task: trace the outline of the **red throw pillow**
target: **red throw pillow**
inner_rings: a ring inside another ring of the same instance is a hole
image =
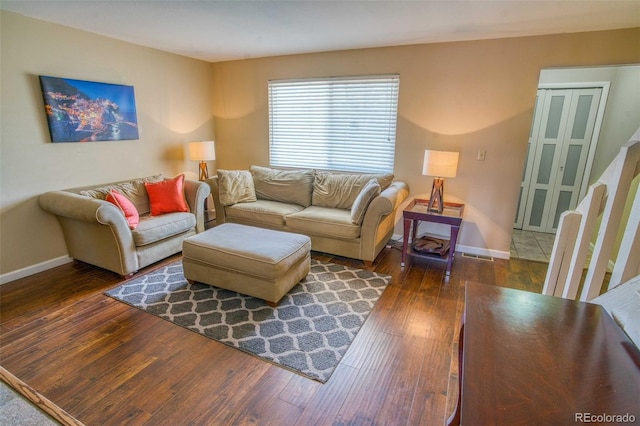
[[[175,178],[153,183],[145,182],[145,187],[149,196],[151,212],[154,216],[175,212],[188,212],[189,209],[184,196],[183,186],[184,180],[184,176],[182,173]]]
[[[125,217],[131,229],[135,229],[139,223],[139,214],[134,204],[127,198],[122,194],[115,190],[111,190],[105,197],[106,201],[110,202],[117,206],[121,210]]]

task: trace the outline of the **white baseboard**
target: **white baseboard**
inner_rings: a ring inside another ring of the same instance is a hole
[[[0,285],[41,272],[45,271],[49,269],[69,263],[73,261],[72,257],[66,256],[56,258],[17,270],[4,274],[0,275]]]
[[[506,251],[502,251],[483,248],[476,247],[457,244],[456,247],[456,252],[461,252],[480,256],[497,258],[506,259],[510,259],[510,252]],[[392,240],[403,242],[403,234],[392,234]],[[447,236],[443,236],[440,238],[448,238]]]
[[[510,259],[510,252],[483,248],[476,247],[457,244],[456,247],[456,251],[474,255],[504,259]]]

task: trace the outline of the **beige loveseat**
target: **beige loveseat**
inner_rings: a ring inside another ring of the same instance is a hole
[[[73,258],[117,273],[126,277],[142,268],[181,251],[183,239],[204,230],[204,210],[205,200],[210,192],[209,186],[203,182],[184,180],[183,191],[189,211],[150,215],[151,207],[145,184],[170,181],[161,175],[147,177],[98,185],[47,192],[39,197],[39,203],[42,209],[56,216],[61,226],[69,255]],[[133,229],[123,213],[116,205],[105,200],[108,193],[114,189],[125,196],[135,207],[139,215],[139,224]]]
[[[407,183],[393,180],[393,174],[378,174],[333,173],[310,170],[282,170],[256,166],[251,166],[250,170],[218,171],[218,175],[208,179],[216,209],[216,224],[230,222],[264,228],[303,234],[311,238],[312,250],[372,262],[388,242],[393,233],[396,220],[396,211],[409,194]]]

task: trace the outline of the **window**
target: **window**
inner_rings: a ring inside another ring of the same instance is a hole
[[[270,165],[274,166],[369,172],[393,172],[395,145],[399,80],[399,75],[269,81]]]

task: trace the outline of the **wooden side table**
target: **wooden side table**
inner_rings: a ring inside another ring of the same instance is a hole
[[[444,202],[444,208],[442,213],[432,212],[427,209],[429,200],[419,199],[414,199],[403,211],[404,227],[402,261],[401,266],[405,266],[407,259],[410,263],[414,257],[447,260],[446,275],[450,275],[452,265],[454,257],[459,229],[462,223],[462,218],[465,204],[449,202]],[[450,225],[450,245],[447,258],[434,254],[419,253],[412,249],[412,243],[415,239],[420,221],[445,224]],[[408,239],[411,234],[411,240]]]

